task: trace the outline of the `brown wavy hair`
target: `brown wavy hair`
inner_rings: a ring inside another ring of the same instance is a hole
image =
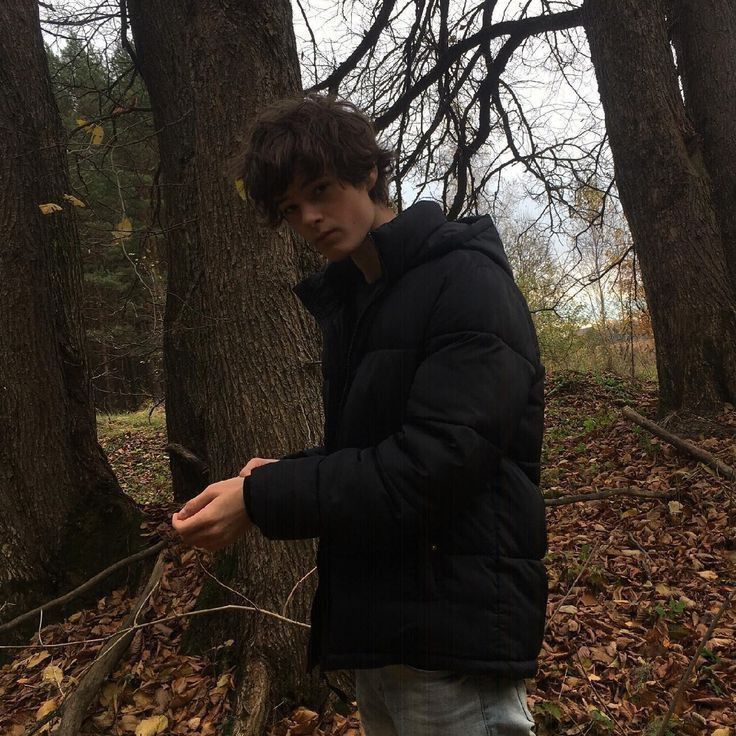
[[[305,96],[281,99],[271,104],[259,113],[248,128],[246,148],[232,161],[229,172],[235,180],[242,178],[246,192],[261,217],[271,226],[276,227],[283,221],[276,202],[285,193],[298,173],[309,181],[331,173],[344,182],[359,186],[365,183],[375,163],[379,175],[369,194],[374,202],[389,206],[388,181],[393,162],[393,152],[378,143],[372,123],[366,115],[352,103],[332,95],[310,93]]]

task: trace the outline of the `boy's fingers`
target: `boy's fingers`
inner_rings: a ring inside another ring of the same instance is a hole
[[[276,459],[272,459],[262,458],[256,457],[249,460],[247,464],[242,468],[238,475],[241,477],[247,477],[254,468],[259,467],[266,464],[279,461]]]
[[[186,502],[177,515],[180,521],[189,518],[198,512],[208,504],[214,498],[214,494],[210,491],[210,487],[207,487],[202,493]]]
[[[206,509],[200,513],[195,514],[183,520],[179,517],[173,519],[174,528],[186,543],[192,546],[198,546],[203,539],[212,533],[212,521],[210,512]],[[177,517],[176,513],[173,517]]]

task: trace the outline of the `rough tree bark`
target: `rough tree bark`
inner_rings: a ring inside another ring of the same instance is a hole
[[[208,321],[202,309],[202,267],[197,225],[196,168],[194,144],[194,112],[190,81],[190,27],[187,4],[173,0],[164,0],[155,3],[131,0],[128,4],[135,41],[135,63],[148,88],[157,132],[161,169],[160,173],[161,221],[165,234],[167,265],[167,293],[164,317],[163,348],[167,441],[183,446],[207,464],[202,384],[207,380],[207,365],[201,345],[209,333]],[[170,454],[170,462],[174,499],[183,503],[196,495],[207,485],[207,478],[175,454]]]
[[[706,413],[720,409],[724,402],[736,403],[736,314],[708,174],[699,155],[693,152],[693,130],[686,115],[679,89],[665,22],[663,0],[622,0],[616,4],[601,0],[585,0],[584,22],[597,79],[615,166],[616,181],[640,261],[656,341],[660,415],[676,409]]]
[[[171,94],[166,88],[176,65],[181,76],[175,93],[187,97],[193,113],[186,127],[174,126],[172,141],[161,140],[162,160],[168,144],[178,157],[184,149],[192,152],[191,172],[196,171],[194,203],[188,210],[196,212],[196,232],[190,238],[200,268],[198,306],[206,318],[206,331],[196,336],[180,360],[194,360],[202,368],[189,392],[196,392],[202,418],[204,453],[210,469],[210,482],[235,475],[251,456],[277,457],[288,451],[320,443],[320,378],[315,327],[289,288],[303,275],[304,266],[316,264],[288,235],[263,230],[237,194],[233,181],[226,176],[226,163],[241,141],[250,117],[269,101],[301,90],[290,5],[286,0],[221,3],[210,0],[186,3],[129,1],[135,45],[154,108],[168,105]],[[193,622],[187,646],[192,650],[235,639],[241,665],[232,733],[260,734],[283,698],[314,703],[322,691],[314,676],[305,677],[306,631],[258,615],[240,615]],[[270,543],[255,532],[217,557],[216,577],[264,608],[280,612],[293,586],[314,564],[314,541]],[[287,616],[306,622],[315,581],[310,577],[291,601]],[[242,601],[215,583],[205,585],[198,606]],[[165,192],[171,206],[181,213],[188,208],[172,201],[182,189],[174,186]],[[157,110],[158,121],[177,119],[173,112]],[[170,34],[171,42],[161,42],[162,35]]]
[[[9,619],[77,585],[101,569],[140,548],[138,511],[120,488],[96,438],[96,423],[80,312],[82,281],[78,236],[71,204],[63,196],[69,192],[66,156],[62,126],[51,88],[36,3],[32,0],[0,4],[0,263],[0,464],[0,546],[3,562],[0,568],[0,600],[11,603],[0,611],[0,621]],[[43,216],[39,204],[58,203],[63,210]],[[120,584],[118,577],[107,581],[108,585]]]
[[[735,0],[671,0],[669,18],[685,99],[686,111],[698,134],[696,144],[701,151],[712,183],[712,193],[727,259],[732,287],[736,296],[736,8]]]

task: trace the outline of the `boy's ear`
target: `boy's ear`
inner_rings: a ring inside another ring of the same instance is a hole
[[[378,172],[377,165],[374,163],[368,175],[367,181],[366,183],[368,191],[371,191],[375,185],[378,177]]]

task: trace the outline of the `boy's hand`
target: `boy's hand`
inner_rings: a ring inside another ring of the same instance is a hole
[[[255,468],[269,463],[278,462],[278,459],[269,459],[254,457],[243,467],[239,473],[239,477],[246,477],[250,475],[251,471]]]
[[[243,479],[241,475],[209,485],[203,492],[187,502],[181,510],[172,515],[172,526],[186,544],[212,551],[218,550],[232,543],[253,525],[246,512],[243,497]]]

